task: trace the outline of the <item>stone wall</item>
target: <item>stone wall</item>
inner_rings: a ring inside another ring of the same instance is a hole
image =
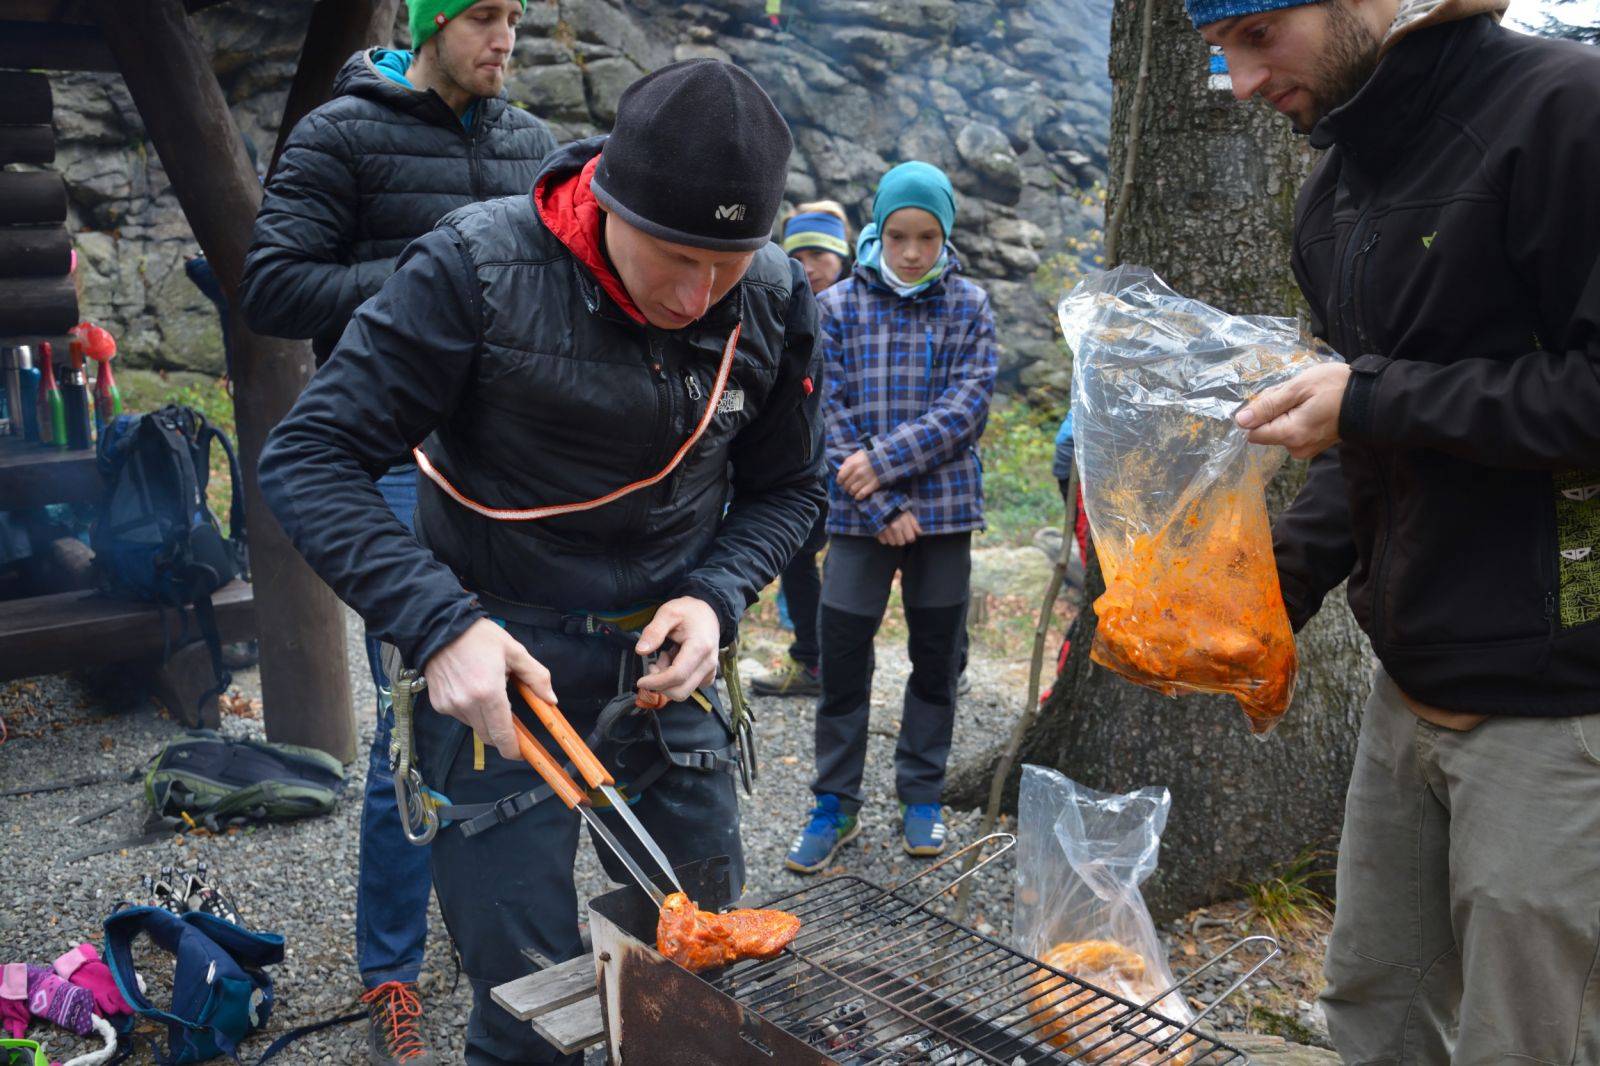
[[[1049,257],[1093,235],[1100,211],[1084,194],[1104,178],[1109,86],[1106,71],[1110,0],[818,0],[786,2],[775,30],[760,0],[701,1],[529,0],[508,81],[509,98],[549,121],[559,137],[585,136],[608,129],[621,91],[643,72],[684,57],[713,56],[738,62],[762,80],[794,128],[797,147],[787,188],[793,202],[824,196],[844,202],[858,228],[867,217],[874,182],[892,163],[918,157],[946,168],[962,194],[956,240],[969,274],[992,291],[1004,346],[1003,381],[1007,388],[1060,388],[1065,367],[1054,337]],[[183,273],[183,263],[197,248],[119,76],[65,72],[55,77],[58,166],[67,178],[82,267],[85,314],[117,331],[129,365],[220,370],[221,352],[216,315]],[[242,129],[266,165],[297,57],[311,0],[237,0],[205,10],[196,20],[215,51],[216,71]]]

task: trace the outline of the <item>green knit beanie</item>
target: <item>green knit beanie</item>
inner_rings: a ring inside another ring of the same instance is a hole
[[[475,4],[479,0],[408,0],[409,22],[413,51],[420,51],[424,43],[448,22]],[[527,4],[523,0],[522,5],[525,9]]]

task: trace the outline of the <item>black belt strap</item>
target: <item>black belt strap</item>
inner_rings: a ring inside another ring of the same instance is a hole
[[[637,642],[637,633],[625,627],[616,620],[581,611],[567,611],[509,600],[483,592],[474,592],[480,604],[492,616],[535,628],[558,632],[572,636],[598,637],[632,650]]]

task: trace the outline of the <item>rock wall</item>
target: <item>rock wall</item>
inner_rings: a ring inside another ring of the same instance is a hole
[[[1106,69],[1110,0],[814,0],[784,3],[775,29],[761,0],[660,1],[529,0],[508,81],[509,98],[549,121],[559,137],[586,136],[609,128],[621,90],[642,73],[678,59],[708,55],[735,61],[761,79],[795,130],[796,150],[787,188],[792,202],[826,196],[845,204],[857,228],[869,217],[871,191],[884,169],[916,157],[946,168],[962,196],[955,240],[970,275],[991,290],[999,320],[1004,388],[1061,388],[1066,372],[1053,327],[1054,255],[1094,238],[1101,212],[1089,191],[1103,181],[1110,96]],[[183,261],[198,250],[125,88],[117,75],[66,73],[55,76],[58,165],[67,178],[82,269],[84,313],[117,331],[129,365],[221,370],[218,318],[184,273]],[[299,50],[311,0],[239,0],[203,11],[196,21],[214,49],[216,70],[243,132],[266,165]]]

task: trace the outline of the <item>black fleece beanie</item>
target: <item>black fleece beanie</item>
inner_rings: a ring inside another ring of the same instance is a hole
[[[748,73],[730,64],[709,58],[672,64],[635,81],[620,97],[615,128],[605,143],[592,180],[592,191],[602,207],[651,235],[672,242],[717,251],[749,251],[768,242],[783,197],[792,140],[788,126],[764,90]]]

